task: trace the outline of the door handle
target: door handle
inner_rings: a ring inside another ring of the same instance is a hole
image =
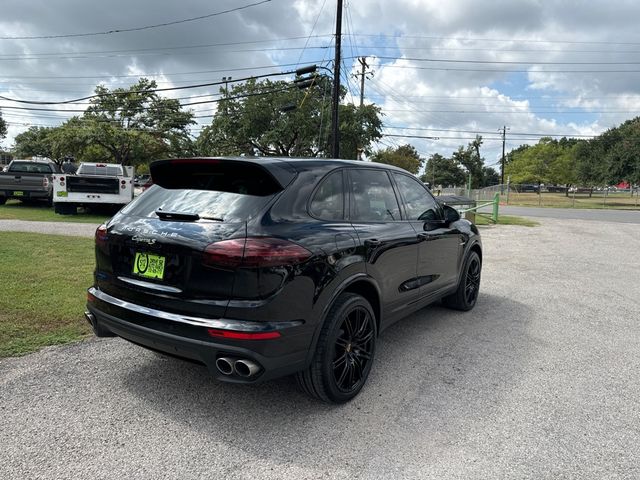
[[[381,241],[377,239],[368,239],[364,241],[365,246],[368,247],[376,247],[380,245],[381,243]]]

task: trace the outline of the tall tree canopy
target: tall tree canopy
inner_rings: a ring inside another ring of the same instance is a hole
[[[623,123],[619,126],[608,130],[597,137],[588,141],[583,141],[576,150],[577,162],[577,175],[581,183],[591,186],[597,185],[614,184],[624,181],[634,184],[640,183],[640,116]]]
[[[465,172],[452,157],[445,157],[435,152],[427,161],[424,174],[422,177],[422,181],[430,184],[432,188],[438,185],[446,187],[455,186],[460,186],[465,184]]]
[[[389,147],[383,150],[375,152],[371,157],[372,161],[396,166],[404,169],[413,174],[417,174],[424,163],[424,159],[419,155],[415,147],[408,145],[403,145],[396,148]]]
[[[89,145],[96,145],[103,148],[115,162],[129,165],[146,162],[152,159],[170,156],[172,146],[188,135],[187,130],[188,126],[194,123],[192,111],[183,111],[178,100],[160,97],[154,90],[158,87],[155,81],[142,78],[138,83],[127,89],[120,88],[110,91],[102,86],[97,86],[95,92],[98,97],[91,100],[91,105],[83,115],[82,134]]]
[[[205,128],[196,142],[197,151],[205,155],[241,155],[323,157],[329,155],[331,114],[330,109],[331,81],[321,76],[318,82],[305,90],[299,90],[291,82],[266,80],[260,81],[252,80],[234,85],[228,93],[221,89],[227,98],[220,103],[211,125]],[[356,158],[358,148],[368,153],[372,141],[380,139],[382,123],[378,106],[369,105],[359,108],[352,105],[339,104],[341,158]]]
[[[13,151],[14,155],[18,158],[22,158],[35,156],[39,156],[53,158],[51,142],[49,137],[54,128],[48,127],[41,127],[33,126],[26,131],[17,135],[15,139],[15,145]]]
[[[99,85],[95,91],[98,97],[91,100],[91,104],[81,117],[73,117],[58,127],[34,127],[16,136],[14,151],[17,156],[46,156],[60,163],[66,157],[72,157],[82,161],[111,161],[128,165],[145,163],[153,159],[179,155],[190,142],[186,128],[194,122],[192,113],[183,111],[177,100],[162,98],[154,91],[157,83],[142,78],[138,83],[127,89],[116,89],[111,91]]]
[[[512,183],[558,184],[567,185],[574,184],[576,180],[576,141],[560,141],[545,137],[535,145],[512,154],[510,162],[505,166],[505,173],[511,176]]]

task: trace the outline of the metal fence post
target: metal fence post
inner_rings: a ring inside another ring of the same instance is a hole
[[[500,195],[497,191],[494,196],[494,199],[492,217],[494,223],[497,223],[498,221],[499,207],[499,203]]]
[[[507,178],[507,184],[506,201],[507,206],[509,203],[510,185],[510,174]]]

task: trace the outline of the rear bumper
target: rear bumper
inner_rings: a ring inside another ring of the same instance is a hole
[[[169,312],[163,312],[117,299],[92,286],[89,292],[88,310],[98,325],[120,337],[139,345],[156,351],[198,362],[204,364],[214,377],[222,381],[237,383],[257,383],[288,375],[305,368],[307,356],[313,333],[304,322],[260,322],[231,319],[208,319],[182,316]],[[260,365],[261,369],[255,376],[243,377],[235,374],[223,375],[216,366],[216,360],[221,357],[252,360]],[[236,340],[208,337],[207,328],[239,332],[256,332],[277,331],[282,334],[279,338],[264,340]]]
[[[18,185],[12,190],[0,190],[0,195],[7,198],[24,199],[39,199],[46,200],[51,198],[51,191],[21,190]],[[22,196],[21,194],[16,195],[17,192],[22,192]]]

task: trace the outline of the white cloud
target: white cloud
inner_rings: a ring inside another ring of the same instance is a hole
[[[408,128],[397,133],[441,137],[437,142],[418,139],[386,138],[384,143],[411,143],[427,154],[438,152],[448,154],[475,132],[486,132],[483,152],[488,163],[495,163],[502,148],[496,130],[506,124],[515,133],[534,133],[592,135],[634,116],[640,105],[639,72],[611,73],[602,70],[640,70],[640,64],[613,65],[618,62],[640,62],[640,42],[636,42],[640,3],[593,1],[578,7],[572,2],[513,1],[501,0],[480,4],[471,0],[432,1],[422,0],[362,0],[345,2],[343,50],[347,71],[360,71],[353,56],[366,55],[376,75],[365,83],[366,100],[383,106],[385,124]],[[223,76],[238,78],[268,71],[255,67],[305,63],[332,58],[332,49],[310,48],[301,53],[301,47],[327,47],[332,34],[335,20],[335,0],[275,0],[260,6],[209,19],[138,32],[60,39],[24,40],[0,40],[0,95],[48,101],[88,95],[99,81],[112,88],[134,84],[137,75],[154,73],[161,86],[182,85],[192,82],[220,81]],[[100,3],[80,1],[4,0],[0,29],[3,36],[44,35],[134,27],[197,16],[242,5],[236,0],[160,3],[147,0]],[[70,115],[3,109],[3,117],[10,122],[7,144],[30,124],[53,124]],[[170,94],[175,97],[193,94],[216,93],[216,88]],[[526,136],[508,135],[508,147],[516,147]],[[352,78],[353,101],[359,101],[359,83]],[[525,62],[521,63],[465,63],[468,59],[477,62]],[[590,70],[590,73],[570,73],[566,70]],[[451,60],[446,63],[410,59]],[[233,43],[237,45],[202,46]],[[196,48],[175,48],[200,45]]]

